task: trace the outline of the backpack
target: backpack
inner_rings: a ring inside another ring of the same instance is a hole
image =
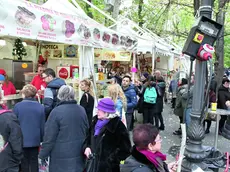
[[[155,104],[156,102],[157,97],[157,93],[155,87],[150,87],[152,88],[147,87],[144,93],[144,102],[152,104]]]
[[[8,142],[5,143],[3,136],[2,136],[0,132],[0,153],[8,146]],[[0,115],[2,115],[4,113],[11,112],[13,111],[2,109],[4,110],[0,110]]]

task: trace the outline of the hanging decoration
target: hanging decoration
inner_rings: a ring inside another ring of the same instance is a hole
[[[23,57],[27,55],[26,49],[24,47],[24,45],[23,45],[21,40],[20,39],[16,39],[15,41],[13,50],[12,55],[17,57],[19,59],[17,60],[22,60]]]
[[[38,61],[38,65],[46,65],[48,63],[48,59],[43,57],[41,53],[39,55]]]

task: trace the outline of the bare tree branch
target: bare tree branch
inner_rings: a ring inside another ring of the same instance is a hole
[[[173,1],[171,3],[170,1],[170,4],[175,5],[185,6],[186,7],[193,8],[193,6],[189,4],[181,3]],[[164,5],[168,5],[169,3],[165,3],[161,2],[158,4]]]

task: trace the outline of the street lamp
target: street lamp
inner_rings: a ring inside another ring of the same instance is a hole
[[[211,54],[205,57],[204,58],[203,53],[197,54],[204,49],[212,46],[218,37],[219,33],[223,26],[208,18],[211,18],[211,0],[203,0],[200,11],[201,17],[198,19],[196,21],[190,32],[182,52],[190,56],[192,60],[196,59],[195,80],[193,95],[192,110],[190,115],[191,117],[191,122],[188,128],[187,134],[189,139],[185,151],[185,157],[182,164],[182,171],[191,171],[193,165],[196,165],[203,169],[207,168],[206,164],[203,163],[203,161],[207,156],[204,149],[202,145],[202,141],[205,136],[203,125],[200,119],[203,114],[201,114],[204,102],[205,79],[206,73],[207,59],[211,58]]]

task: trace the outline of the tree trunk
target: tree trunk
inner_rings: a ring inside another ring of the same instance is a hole
[[[139,0],[138,10],[138,14],[139,26],[142,27],[144,23],[143,18],[142,12],[143,10],[144,0]]]
[[[121,0],[115,0],[115,1],[112,14],[112,18],[116,20],[118,19],[119,13],[121,2]]]
[[[200,0],[194,0],[194,5],[193,3],[194,9],[194,16],[196,16],[198,9],[199,11],[200,4]]]
[[[86,8],[87,14],[90,18],[93,18],[93,15],[91,11],[90,10],[91,6],[90,8],[90,5],[86,4]],[[92,3],[92,0],[88,0],[88,2]]]
[[[222,30],[221,30],[219,38],[216,43],[216,58],[218,66],[217,67],[217,75],[216,80],[218,84],[218,85],[217,89],[220,85],[223,77],[224,71],[224,31],[225,15],[225,11],[222,5],[225,3],[221,2],[224,0],[219,0],[219,11],[217,15],[216,20],[217,22],[223,25]]]

